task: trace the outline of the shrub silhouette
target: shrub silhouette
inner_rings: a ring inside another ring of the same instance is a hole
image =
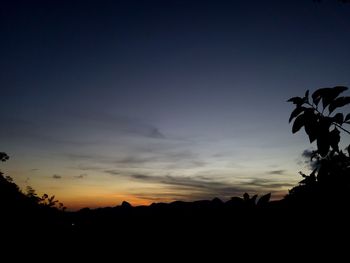
[[[0,160],[3,162],[8,160],[9,158],[9,157],[6,153],[2,152],[0,152]]]
[[[258,197],[258,195],[253,195],[255,196],[250,197],[248,193],[245,193],[243,196],[243,200],[244,204],[248,207],[263,207],[267,205],[271,197],[271,193],[269,193],[260,197],[258,201],[256,201]]]
[[[22,212],[29,213],[34,211],[39,212],[49,209],[48,208],[56,210],[57,209],[64,211],[67,208],[57,200],[55,200],[55,196],[49,197],[46,193],[41,197],[38,196],[35,190],[31,187],[27,185],[26,193],[23,193],[10,176],[6,176],[0,171],[0,208],[3,212],[8,213],[8,216],[14,215]],[[9,160],[9,156],[4,152],[0,152],[0,160],[4,162],[5,161]]]
[[[342,86],[337,86],[332,88],[322,88],[315,91],[311,96],[312,102],[309,97],[309,91],[306,92],[304,97],[293,97],[287,101],[292,102],[296,107],[291,114],[288,122],[294,121],[291,132],[296,133],[303,127],[309,138],[310,143],[315,141],[317,148],[311,155],[311,160],[315,160],[316,164],[316,168],[308,175],[300,172],[304,179],[298,183],[300,184],[289,191],[289,195],[285,198],[294,200],[309,201],[319,203],[333,201],[342,202],[348,199],[347,193],[350,189],[350,145],[342,151],[339,146],[340,140],[340,130],[347,134],[350,133],[344,126],[350,124],[350,113],[345,115],[338,110],[350,102],[350,97],[338,96],[349,88]],[[322,102],[322,107],[319,103]]]

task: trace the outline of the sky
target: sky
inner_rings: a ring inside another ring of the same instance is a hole
[[[241,196],[245,192],[262,195],[271,192],[274,199],[279,199],[300,180],[299,171],[307,172],[309,168],[301,153],[312,147],[304,132],[293,135],[288,119],[293,106],[285,101],[290,97],[303,95],[307,89],[312,90],[339,85],[350,86],[350,4],[342,4],[336,1],[224,1],[155,0],[143,1],[67,1],[6,1],[0,3],[0,85],[1,93],[0,116],[0,150],[11,156],[8,162],[1,164],[1,170],[12,177],[23,190],[30,184],[39,194],[53,194],[70,209],[119,205],[124,199],[135,205],[146,205],[153,202],[188,201],[218,197],[227,200],[233,196]]]

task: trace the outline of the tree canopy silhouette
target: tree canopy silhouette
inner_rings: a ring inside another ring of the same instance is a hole
[[[339,95],[349,88],[342,86],[336,86],[332,88],[322,88],[315,91],[312,95],[310,100],[308,89],[303,97],[294,97],[289,99],[288,102],[292,102],[295,106],[288,121],[293,121],[292,132],[296,133],[303,127],[309,138],[310,143],[316,142],[317,149],[312,152],[311,159],[316,161],[316,168],[308,175],[301,173],[304,178],[299,184],[290,191],[288,198],[292,197],[296,197],[305,201],[311,198],[317,200],[331,199],[336,196],[342,199],[349,199],[346,194],[350,189],[350,145],[343,150],[339,147],[341,130],[348,135],[350,132],[344,127],[350,124],[350,113],[346,114],[340,112],[341,108],[350,103],[350,97]]]
[[[24,194],[10,176],[6,176],[0,171],[0,208],[4,210],[10,210],[17,213],[20,210],[24,211],[41,210],[45,209],[52,208],[58,209],[64,211],[66,208],[62,203],[57,200],[55,200],[55,196],[51,196],[44,194],[40,197],[32,187],[28,186]],[[9,160],[9,156],[5,152],[0,152],[0,160],[3,162]]]
[[[7,161],[9,158],[9,157],[6,153],[2,152],[0,152],[0,160],[3,162]]]

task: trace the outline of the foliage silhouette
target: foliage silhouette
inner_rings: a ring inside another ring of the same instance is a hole
[[[42,197],[39,197],[36,192],[31,186],[27,186],[27,191],[26,196],[34,202],[39,205],[45,207],[51,207],[59,209],[63,211],[67,209],[66,208],[63,204],[64,203],[59,202],[59,200],[55,200],[55,196],[54,195],[50,197],[49,195],[45,194],[42,195]]]
[[[2,152],[0,152],[0,160],[3,162],[7,161],[9,158],[9,157],[6,153]]]
[[[27,188],[27,192],[23,193],[10,176],[6,176],[0,171],[0,210],[2,215],[0,219],[2,223],[3,221],[9,226],[15,226],[20,229],[26,228],[35,229],[40,229],[46,226],[51,227],[59,225],[63,222],[60,213],[66,209],[54,196],[49,197],[46,193],[41,197],[38,196],[33,188],[29,186]],[[9,158],[6,153],[1,152],[0,157],[2,161],[7,161]]]
[[[332,88],[322,88],[315,91],[311,96],[312,100],[309,97],[309,91],[306,92],[304,97],[293,97],[287,101],[292,102],[296,107],[292,112],[288,122],[294,121],[291,132],[296,133],[303,127],[308,136],[311,144],[316,141],[317,149],[311,154],[311,160],[316,160],[316,167],[309,175],[299,172],[304,179],[300,181],[299,185],[290,190],[287,200],[294,199],[298,199],[304,202],[311,201],[315,203],[323,202],[333,202],[335,197],[343,202],[349,199],[347,193],[350,189],[350,145],[342,151],[339,146],[340,140],[340,130],[348,135],[350,132],[344,126],[350,124],[350,114],[345,114],[335,111],[350,103],[350,97],[344,96],[340,97],[338,96],[349,88],[342,86],[336,86]],[[319,105],[322,101],[322,106]]]

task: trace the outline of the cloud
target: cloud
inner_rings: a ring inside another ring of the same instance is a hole
[[[312,154],[313,156],[314,150],[312,149],[307,149],[302,152],[302,157],[306,158],[310,158],[311,160]]]
[[[317,168],[318,166],[318,164],[316,160],[311,158],[314,156],[314,149],[307,149],[302,152],[302,156],[304,160],[304,162],[303,163],[307,165],[309,169],[313,170]]]
[[[225,192],[225,195],[230,194],[236,192],[241,192],[241,186],[232,186],[231,184],[224,182],[218,182],[201,178],[203,177],[184,177],[167,175],[163,176],[149,175],[138,173],[132,173],[128,174],[124,172],[117,170],[106,170],[105,172],[112,175],[116,175],[138,181],[141,181],[147,183],[168,185],[169,186],[174,186],[179,189],[190,189],[198,191],[199,190],[209,193],[210,192],[216,192],[219,194]]]
[[[159,161],[158,157],[153,155],[147,156],[136,155],[138,154],[134,155],[132,155],[116,160],[114,160],[115,163],[120,164],[128,165],[141,164],[155,162]]]
[[[112,175],[121,175],[121,172],[120,171],[112,170],[105,170],[105,173]]]
[[[198,160],[198,155],[190,151],[186,150],[171,150],[173,151],[166,150],[156,151],[150,153],[146,151],[144,152],[136,153],[114,161],[115,163],[122,164],[131,165],[143,163],[153,163],[157,162],[168,163],[179,165],[182,163],[191,163],[197,166],[204,165],[204,162]]]
[[[79,164],[78,166],[68,167],[71,168],[83,171],[101,171],[105,169],[99,166],[92,165],[86,164]]]
[[[130,177],[136,179],[140,180],[149,181],[147,180],[153,181],[154,178],[150,176],[141,174],[133,174],[131,175],[130,176]]]
[[[290,187],[294,186],[294,184],[293,183],[279,182],[275,182],[267,179],[259,178],[253,178],[249,183],[249,185],[256,187],[264,188],[269,189],[277,188]]]
[[[156,192],[158,196],[152,194],[151,201],[152,198],[161,199],[165,196],[171,196],[175,199],[180,197],[180,194],[183,198],[181,199],[189,199],[193,200],[200,199],[210,199],[214,197],[227,198],[235,196],[242,196],[245,192],[252,193],[260,192],[261,193],[280,191],[285,187],[293,186],[293,184],[278,182],[272,182],[266,179],[253,179],[249,182],[239,182],[234,184],[230,182],[222,181],[215,181],[211,178],[195,177],[174,176],[170,175],[160,176],[143,174],[141,173],[132,173],[128,174],[117,170],[106,170],[105,172],[109,174],[127,178],[131,180],[139,181],[150,184],[165,185],[164,191],[161,193]],[[150,194],[145,196],[137,192],[137,196],[143,196],[143,198],[149,198]]]
[[[274,175],[284,175],[286,171],[287,170],[271,170],[273,171],[268,171],[267,174]]]
[[[68,136],[63,136],[64,132],[61,134],[55,134],[55,129],[59,130],[60,126],[65,126],[58,123],[53,123],[50,121],[41,121],[41,123],[33,121],[11,118],[13,119],[0,119],[0,121],[6,123],[6,126],[0,130],[0,138],[3,138],[7,140],[13,141],[36,142],[34,143],[47,144],[61,145],[63,144],[67,145],[82,146],[92,142],[78,138],[74,138],[72,139]],[[47,126],[44,128],[43,122]]]
[[[121,136],[133,136],[150,138],[155,139],[165,139],[166,137],[160,129],[152,124],[144,121],[123,116],[113,116],[113,115],[95,111],[96,112],[87,112],[81,113],[71,112],[65,115],[56,114],[50,117],[42,115],[40,119],[29,119],[29,117],[21,119],[17,118],[8,118],[0,117],[0,121],[6,124],[4,128],[0,130],[0,137],[7,141],[17,141],[33,143],[44,145],[50,144],[59,145],[82,146],[94,144],[108,143],[113,138],[117,138]]]
[[[77,176],[73,176],[78,179],[82,179],[88,176],[87,174],[81,174]]]
[[[203,161],[199,158],[199,155],[188,150],[178,149],[173,149],[169,150],[168,148],[164,149],[148,149],[143,148],[139,149],[133,149],[132,153],[125,154],[119,153],[115,156],[111,156],[95,154],[64,153],[63,156],[71,161],[80,162],[79,167],[74,167],[83,170],[101,170],[99,166],[105,166],[122,168],[129,168],[154,167],[154,165],[163,169],[184,169],[196,167],[202,167],[207,165],[207,162]],[[91,163],[99,164],[98,166],[92,167]]]
[[[62,154],[68,159],[75,161],[90,161],[98,159],[103,159],[104,157],[94,154],[89,154],[71,153],[66,153]]]
[[[152,128],[150,133],[149,136],[149,137],[154,138],[163,139],[165,138],[164,134],[160,132],[158,128]]]
[[[150,193],[135,193],[133,196],[139,199],[141,199],[153,202],[168,202],[181,200],[184,201],[193,201],[197,200],[210,199],[211,197],[204,194],[194,192],[189,195],[188,193],[182,193],[171,191],[167,191],[159,193],[157,192],[149,194]]]
[[[78,120],[84,124],[82,125],[88,126],[91,128],[97,128],[102,129],[106,131],[111,131],[118,134],[136,135],[138,136],[159,139],[163,139],[167,137],[162,133],[158,127],[156,127],[152,124],[139,119],[133,118],[126,116],[115,115],[101,111],[89,112],[88,113],[84,112],[78,112],[71,115]]]
[[[61,179],[62,177],[62,176],[55,174],[52,176],[52,178],[57,179]]]

